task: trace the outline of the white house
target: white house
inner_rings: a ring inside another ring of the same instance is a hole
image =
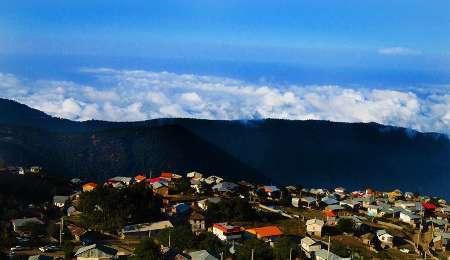
[[[388,233],[387,232],[386,230],[378,230],[376,233],[378,240],[380,241],[383,248],[388,247],[392,247],[393,245],[393,241],[394,237]]]
[[[308,258],[312,258],[312,254],[315,252],[320,250],[321,248],[321,244],[320,242],[309,237],[303,237],[305,238],[301,239],[301,248]]]
[[[54,196],[53,199],[53,203],[56,207],[63,208],[69,199],[71,197],[67,196]]]
[[[320,249],[320,250],[315,252],[315,254],[316,260],[349,260],[352,258],[343,258],[335,254],[324,249]]]
[[[317,219],[309,219],[308,221],[307,219],[306,225],[307,233],[310,235],[321,237],[322,230],[325,224],[323,220]]]
[[[239,226],[236,226],[230,225],[226,223],[216,223],[214,224],[213,225],[213,234],[223,241],[228,241],[238,239],[242,238],[241,237],[241,230]]]
[[[400,220],[403,222],[413,225],[415,225],[419,223],[421,219],[421,217],[411,213],[405,211],[401,211],[403,212],[400,212]]]

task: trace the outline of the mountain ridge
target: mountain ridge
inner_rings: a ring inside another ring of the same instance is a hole
[[[244,177],[261,182],[271,182],[283,184],[301,184],[308,187],[330,187],[342,186],[352,189],[362,189],[368,187],[385,190],[397,188],[434,195],[450,196],[450,143],[447,135],[435,133],[423,133],[405,128],[388,126],[375,123],[344,123],[315,120],[300,121],[275,119],[232,121],[172,118],[132,122],[121,122],[91,121],[79,122],[54,118],[37,110],[28,111],[25,106],[13,101],[0,100],[0,142],[21,152],[16,156],[26,159],[36,153],[31,148],[50,139],[53,146],[66,160],[50,163],[68,171],[72,168],[96,176],[106,177],[113,173],[122,173],[147,168],[162,170],[161,160],[152,159],[154,155],[163,150],[167,161],[180,166],[173,169],[183,171],[197,166],[211,173],[223,174],[227,177]],[[8,137],[7,124],[11,133],[15,128],[28,127],[27,134],[35,138],[18,137],[25,140],[23,144],[12,143]],[[104,153],[111,154],[117,153],[126,158],[118,163],[112,158],[105,157]],[[92,134],[108,142],[92,145]],[[8,153],[0,150],[0,158],[12,158]],[[93,165],[101,165],[106,171],[99,173]],[[97,156],[104,158],[99,161],[88,159]],[[150,149],[141,144],[152,144]],[[113,170],[119,165],[122,171]],[[214,157],[228,158],[221,161]],[[4,108],[4,102],[8,103],[8,109]],[[235,165],[227,168],[226,164]],[[51,157],[59,158],[57,154]]]

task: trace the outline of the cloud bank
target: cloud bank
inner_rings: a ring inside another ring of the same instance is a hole
[[[413,49],[409,48],[401,47],[390,47],[388,48],[379,49],[378,52],[378,53],[383,55],[398,56],[414,56],[421,55],[421,52],[418,50]]]
[[[83,69],[82,72],[94,76],[96,84],[86,85],[70,81],[38,80],[29,81],[10,74],[0,74],[0,97],[13,99],[53,115],[74,120],[82,120],[97,119],[115,121],[131,121],[165,117],[181,117],[230,120],[239,119],[279,118],[286,119],[318,119],[349,122],[374,122],[411,128],[417,130],[450,133],[450,88],[446,87],[406,90],[350,88],[339,86],[278,86],[262,84],[252,84],[235,79],[221,77],[160,72],[99,68],[95,69]]]

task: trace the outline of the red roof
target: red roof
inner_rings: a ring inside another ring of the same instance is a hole
[[[160,181],[162,179],[160,177],[156,177],[156,178],[149,179],[150,184],[151,183],[155,183]]]
[[[238,226],[233,226],[226,223],[216,223],[212,225],[214,226],[213,227],[218,229],[225,233],[229,233],[240,232],[240,227]]]
[[[169,172],[162,172],[160,176],[160,177],[165,178],[172,178],[172,176],[173,174]]]
[[[437,207],[433,204],[429,202],[423,202],[422,205],[426,210],[435,210],[436,208]]]
[[[336,217],[337,216],[335,212],[331,210],[329,210],[325,212],[326,216],[329,217]]]

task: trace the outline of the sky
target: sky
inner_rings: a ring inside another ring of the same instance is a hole
[[[117,121],[130,121],[164,117],[189,117],[215,119],[259,119],[263,118],[316,119],[351,122],[375,122],[411,128],[421,131],[450,133],[450,11],[450,2],[445,0],[428,1],[410,0],[359,0],[233,1],[206,0],[186,1],[120,1],[0,0],[0,97],[13,99],[56,116],[77,120],[99,119]]]

